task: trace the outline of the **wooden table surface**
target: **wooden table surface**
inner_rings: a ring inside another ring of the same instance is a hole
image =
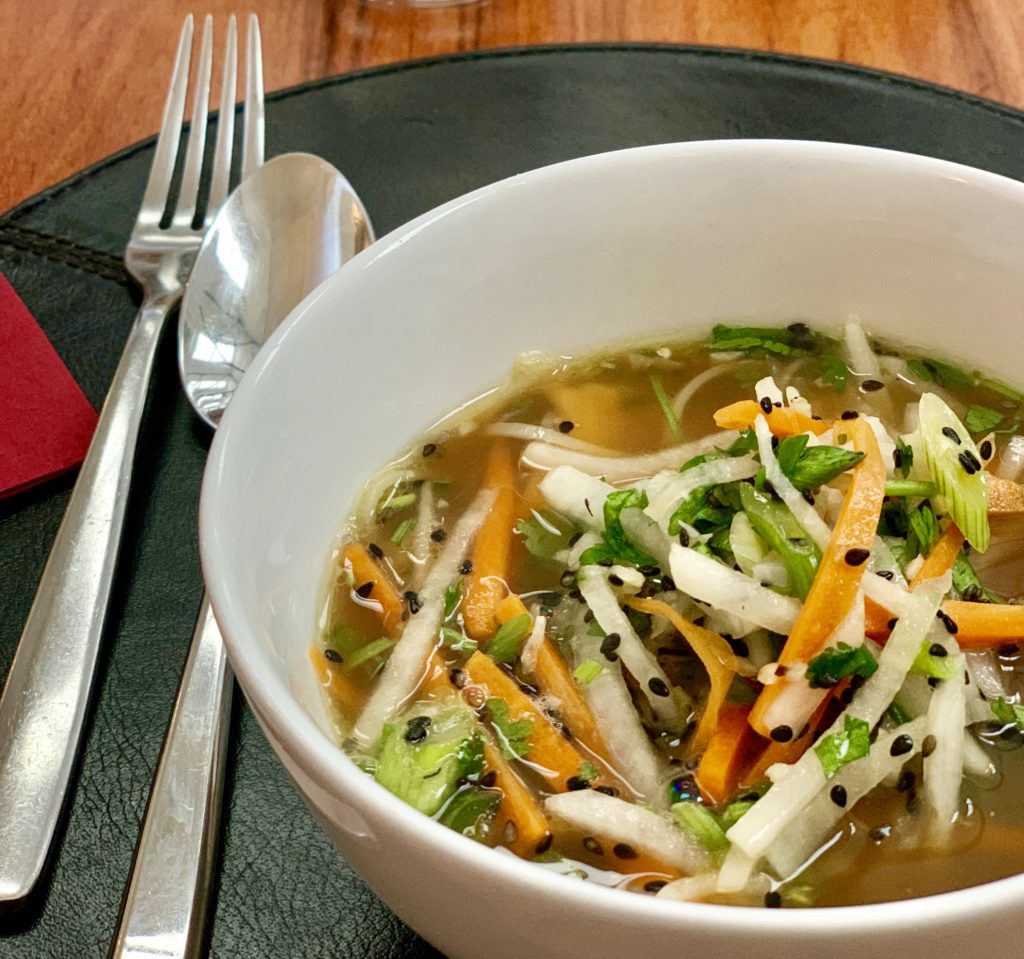
[[[359,68],[456,51],[540,43],[628,41],[707,44],[784,52],[869,66],[929,80],[1017,106],[1024,106],[1024,4],[1019,0],[563,0],[486,0],[470,5],[413,9],[363,0],[255,0],[239,7],[233,0],[210,0],[207,6],[222,34],[229,13],[255,11],[261,19],[267,91]],[[186,0],[163,0],[142,5],[136,0],[0,0],[0,211],[114,151],[156,131],[177,31],[186,12],[205,13]]]

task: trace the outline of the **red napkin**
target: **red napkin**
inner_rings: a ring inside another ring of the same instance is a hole
[[[79,464],[85,455],[97,421],[97,414],[28,310],[4,276],[0,273],[0,499],[69,470]]]

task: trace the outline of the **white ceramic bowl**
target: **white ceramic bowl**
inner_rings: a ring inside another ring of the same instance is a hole
[[[201,529],[204,572],[236,675],[274,748],[340,850],[399,915],[441,950],[458,959],[593,959],[686,954],[711,959],[755,955],[762,959],[851,959],[898,949],[899,959],[929,959],[937,954],[983,959],[1018,949],[1024,875],[962,892],[909,902],[825,910],[763,910],[665,902],[562,878],[463,838],[417,814],[356,769],[328,737],[306,653],[315,625],[328,552],[360,485],[372,471],[444,413],[498,382],[520,350],[578,351],[607,341],[725,321],[837,323],[855,311],[867,329],[923,345],[1019,382],[1024,345],[1024,185],[976,170],[901,153],[830,144],[775,141],[716,141],[647,147],[567,162],[495,184],[426,214],[377,242],[309,297],[270,340],[236,395],[214,442],[203,490]]]

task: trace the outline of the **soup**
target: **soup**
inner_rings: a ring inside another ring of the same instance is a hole
[[[718,326],[702,341],[662,342],[579,357],[524,356],[503,389],[447,418],[369,481],[338,543],[318,639],[310,651],[340,743],[358,765],[410,805],[458,832],[570,876],[662,897],[771,907],[846,905],[927,895],[1001,878],[1024,870],[1024,725],[1018,644],[1024,637],[1024,580],[1019,549],[1024,531],[1023,395],[1006,385],[914,350],[868,338],[855,321],[834,334],[798,323],[776,329]]]

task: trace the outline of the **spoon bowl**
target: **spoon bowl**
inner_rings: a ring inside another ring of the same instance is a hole
[[[363,204],[345,177],[329,163],[310,154],[292,153],[275,157],[244,180],[218,212],[198,252],[180,311],[178,355],[182,384],[191,405],[206,423],[215,428],[240,379],[271,332],[308,293],[373,240],[373,230]]]

